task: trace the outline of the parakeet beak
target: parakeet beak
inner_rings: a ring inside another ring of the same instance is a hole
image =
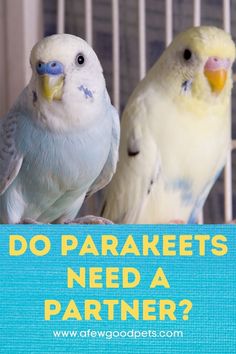
[[[64,78],[65,78],[64,71],[64,67],[62,63],[54,60],[46,63],[41,60],[37,62],[36,69],[37,73],[39,76],[39,78],[42,94],[47,101],[50,102],[53,100],[61,100],[63,94]]]
[[[40,80],[42,93],[45,99],[49,102],[53,100],[61,100],[63,92],[64,80],[64,75],[49,75],[45,74],[45,75],[40,76]]]
[[[216,93],[220,93],[224,87],[227,77],[228,70],[230,66],[230,60],[228,59],[223,59],[216,57],[209,57],[204,67],[204,73],[210,85],[212,92]]]

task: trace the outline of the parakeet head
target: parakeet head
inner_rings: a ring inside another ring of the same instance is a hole
[[[32,78],[30,83],[30,87],[32,91],[34,104],[45,117],[54,119],[54,125],[60,125],[59,121],[64,119],[66,114],[68,121],[61,124],[71,124],[70,120],[79,121],[83,120],[83,115],[92,116],[88,113],[94,108],[94,102],[98,103],[104,96],[105,82],[101,65],[93,49],[81,38],[68,34],[59,34],[44,38],[33,47],[30,58],[30,62],[32,69]]]
[[[219,99],[223,98],[228,95],[232,86],[231,70],[232,64],[235,58],[235,46],[229,34],[222,30],[215,27],[202,26],[191,28],[179,34],[165,51],[158,62],[154,66],[152,72],[154,72],[157,67],[161,77],[159,82],[163,82],[164,88],[168,90],[172,96],[186,95],[189,94],[193,97],[200,100]]]

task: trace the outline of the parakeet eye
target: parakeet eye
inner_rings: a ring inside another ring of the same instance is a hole
[[[79,65],[83,65],[85,61],[85,60],[84,56],[80,53],[76,56],[76,64]]]
[[[38,74],[44,74],[45,70],[45,64],[43,62],[39,61],[36,66],[36,70]]]
[[[190,60],[192,56],[192,52],[188,49],[185,49],[183,55],[183,56],[186,61]]]

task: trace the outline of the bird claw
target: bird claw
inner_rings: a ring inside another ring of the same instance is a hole
[[[172,219],[174,220],[170,220],[168,224],[185,224],[185,222],[183,220],[179,219]]]
[[[38,222],[35,220],[28,218],[21,220],[19,224],[35,224],[42,225],[42,223]]]
[[[100,224],[104,225],[109,224],[113,224],[113,222],[105,218],[101,217],[93,216],[94,215],[90,215],[86,216],[74,219],[75,220],[69,220],[63,223],[66,224]]]

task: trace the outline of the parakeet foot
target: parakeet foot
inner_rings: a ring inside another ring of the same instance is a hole
[[[183,220],[179,219],[176,219],[172,220],[168,223],[171,224],[185,224],[185,222]]]
[[[20,224],[39,224],[39,225],[43,223],[38,222],[35,220],[28,218],[27,218],[22,220],[21,219]]]
[[[89,215],[87,216],[86,216],[74,219],[75,220],[69,220],[64,223],[66,224],[113,224],[113,222],[105,218],[101,217],[93,216],[94,215]]]

